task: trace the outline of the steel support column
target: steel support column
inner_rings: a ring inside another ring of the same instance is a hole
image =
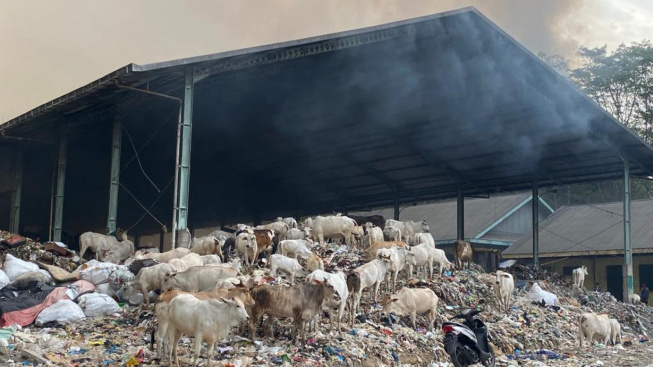
[[[535,269],[539,268],[539,190],[537,181],[534,181],[532,191],[532,231],[533,253],[533,265]]]
[[[465,239],[464,222],[464,196],[463,191],[461,187],[458,188],[457,205],[457,235],[458,239],[463,240]]]
[[[394,201],[394,220],[399,220],[400,212],[399,198],[398,194],[395,194]]]
[[[630,200],[630,171],[628,162],[624,161],[624,195],[623,202],[624,244],[624,255],[623,278],[623,301],[628,302],[629,298],[633,293],[633,274],[632,259],[631,236]]]
[[[23,160],[23,152],[21,148],[16,151],[16,155],[14,171],[14,182],[12,195],[11,202],[11,209],[10,218],[9,231],[13,233],[19,233],[20,215],[21,204],[22,184]]]
[[[192,128],[193,106],[193,70],[189,68],[186,72],[183,105],[182,142],[181,147],[181,151],[179,183],[178,213],[177,230],[183,230],[187,229],[188,223],[188,209],[189,193],[190,175]]]
[[[119,194],[119,184],[121,153],[122,123],[122,117],[120,109],[118,108],[114,117],[111,163],[109,202],[108,210],[107,229],[107,233],[110,234],[115,232],[117,228],[118,198]]]
[[[64,193],[66,166],[67,155],[68,133],[67,129],[65,127],[61,134],[59,146],[59,152],[57,174],[57,178],[55,198],[54,228],[53,241],[61,241],[62,231],[63,215]]]

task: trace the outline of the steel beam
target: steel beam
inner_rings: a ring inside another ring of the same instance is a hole
[[[183,230],[187,229],[188,223],[189,188],[190,180],[191,148],[192,132],[193,102],[193,89],[194,85],[192,69],[187,69],[185,77],[185,84],[183,106],[182,139],[181,150],[179,182],[178,213],[177,230]]]
[[[539,193],[538,182],[534,179],[532,190],[532,231],[533,253],[533,264],[535,269],[539,269]]]
[[[110,187],[107,226],[107,233],[110,234],[115,232],[117,228],[118,198],[119,194],[119,178],[120,174],[122,127],[122,115],[119,107],[117,108],[114,117],[112,148],[111,162]]]
[[[59,148],[59,152],[57,174],[57,178],[55,198],[54,228],[53,241],[61,241],[62,231],[63,215],[64,193],[66,168],[68,137],[68,131],[66,127],[61,133]]]
[[[21,203],[22,187],[23,158],[23,152],[21,147],[16,152],[15,166],[14,169],[14,182],[11,201],[11,209],[10,218],[9,231],[13,233],[19,233]]]
[[[624,196],[623,201],[624,245],[624,255],[623,278],[623,301],[627,303],[633,293],[633,274],[632,259],[631,236],[630,200],[630,170],[629,163],[624,160]]]
[[[399,197],[398,193],[395,193],[394,200],[394,220],[399,220],[400,212],[400,210],[399,205],[400,207]]]
[[[464,195],[463,190],[461,186],[458,187],[457,204],[457,238],[461,240],[465,240],[464,221]]]

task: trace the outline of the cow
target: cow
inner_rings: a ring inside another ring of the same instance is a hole
[[[611,318],[609,318],[611,331],[610,335],[611,335],[610,339],[612,343],[613,346],[616,345],[617,336],[618,338],[620,343],[622,343],[621,330],[618,320]]]
[[[419,266],[424,268],[425,277],[428,273],[429,278],[433,279],[433,264],[435,256],[435,249],[425,243],[423,243],[416,246],[411,246],[409,254],[407,252],[406,262],[409,266],[409,276],[412,277],[412,267],[414,266],[416,269],[416,274],[419,275]]]
[[[103,250],[102,249],[103,253],[102,257],[103,261],[118,264],[123,261],[127,259],[135,253],[134,248],[134,244],[128,240],[124,240],[114,244],[107,250]]]
[[[369,247],[376,242],[384,241],[383,231],[380,227],[376,227],[370,222],[364,224],[364,233],[365,233],[363,246]]]
[[[159,261],[161,263],[166,263],[173,259],[178,258],[182,258],[192,252],[188,248],[179,247],[162,253],[136,253],[135,256],[136,259],[151,259]]]
[[[310,228],[313,239],[321,244],[324,244],[324,239],[333,237],[339,235],[343,237],[347,245],[351,245],[351,235],[357,223],[347,216],[318,216],[314,218],[307,218],[304,222],[304,227]]]
[[[390,226],[391,227],[386,227],[383,231],[383,236],[385,241],[401,241],[402,239],[401,231],[400,229],[396,227]]]
[[[431,233],[426,232],[424,233],[416,233],[414,237],[415,237],[415,244],[428,243],[432,248],[436,248],[435,241]]]
[[[175,271],[180,272],[185,271],[191,267],[199,266],[203,266],[204,264],[201,256],[195,253],[191,253],[181,258],[169,260],[168,264],[172,265],[175,269]]]
[[[248,321],[249,317],[242,302],[238,299],[230,300],[223,298],[219,300],[212,299],[200,300],[191,295],[183,294],[176,297],[169,302],[167,315],[168,323],[167,332],[169,365],[172,365],[173,355],[175,364],[179,366],[177,355],[177,345],[183,334],[195,337],[195,349],[193,365],[196,365],[204,340],[208,343],[207,354],[207,366],[210,366],[215,342],[222,340],[229,334],[231,328]]]
[[[495,284],[493,285],[495,296],[496,294],[499,310],[500,311],[507,312],[510,307],[512,294],[514,290],[514,281],[512,275],[508,273],[498,270],[496,273]]]
[[[639,295],[635,294],[632,294],[628,296],[628,303],[635,305],[637,305],[641,303],[641,299]]]
[[[473,257],[473,251],[470,243],[466,241],[462,240],[457,240],[454,244],[454,257],[456,268],[462,270],[463,268],[463,262],[467,261],[467,268],[469,269],[471,265],[472,255]]]
[[[360,304],[362,293],[366,288],[374,286],[373,291],[371,288],[371,297],[376,304],[379,287],[384,278],[388,269],[388,263],[379,259],[375,259],[355,269],[347,275],[347,285],[350,295],[350,308],[351,316],[350,321],[352,326],[353,324],[354,318]]]
[[[287,217],[285,218],[279,217],[278,216],[277,221],[281,221],[285,223],[288,227],[290,229],[296,229],[298,228],[298,224],[296,220],[292,217]]]
[[[351,235],[352,236],[351,241],[351,243],[358,246],[362,246],[363,244],[363,240],[365,237],[365,231],[364,227],[360,226],[356,226],[355,225]]]
[[[579,288],[582,288],[584,284],[584,280],[586,275],[588,275],[587,267],[584,265],[580,267],[575,269],[574,269],[572,273],[573,285]]]
[[[311,253],[306,262],[306,267],[309,272],[312,272],[316,270],[324,270],[324,262],[319,256],[314,253]]]
[[[214,254],[219,255],[222,259],[222,245],[224,241],[221,243],[217,237],[209,236],[203,236],[205,237],[195,238],[192,239],[191,252],[201,255],[209,255]]]
[[[611,324],[608,315],[603,314],[599,315],[592,313],[586,313],[579,316],[579,339],[580,347],[583,347],[583,341],[587,340],[591,346],[594,336],[598,336],[599,338],[603,338],[602,344],[606,346],[611,336]]]
[[[213,289],[218,280],[226,278],[239,276],[239,274],[234,268],[225,264],[215,264],[217,265],[199,266],[190,268],[183,272],[170,271],[165,274],[164,279],[163,290],[166,291],[173,289],[177,289],[190,292],[208,291]]]
[[[201,266],[202,265],[219,264],[223,262],[222,261],[221,258],[217,255],[202,255],[204,256],[199,256],[202,262]]]
[[[221,254],[222,252],[222,261],[229,261],[230,256],[235,250],[235,234],[220,230],[215,230],[207,235],[207,237],[211,236],[217,238],[222,245]]]
[[[312,240],[284,240],[279,243],[278,248],[278,252],[282,255],[290,257],[297,259],[299,257],[306,258],[310,256],[313,252],[308,248],[309,244],[312,244]]]
[[[272,286],[265,284],[255,288],[250,292],[255,302],[249,324],[249,334],[251,340],[254,340],[255,332],[261,316],[264,314],[268,314],[270,318],[283,318],[292,317],[294,326],[293,331],[293,341],[296,341],[299,333],[301,331],[301,339],[305,339],[305,332],[304,327],[305,322],[312,319],[321,311],[324,302],[333,298],[337,300],[340,298],[335,292],[333,287],[326,282],[315,280],[311,283],[306,283],[296,284],[289,287],[283,286]],[[268,322],[271,328],[272,323]]]
[[[394,246],[388,249],[380,249],[377,253],[378,258],[387,262],[389,266],[387,274],[387,288],[390,288],[390,281],[392,281],[392,292],[396,291],[396,281],[398,273],[405,267],[406,263],[406,253],[410,252],[410,248],[404,247],[398,247]]]
[[[256,237],[253,233],[243,232],[236,236],[235,243],[235,248],[237,253],[245,259],[244,263],[248,266],[254,263],[256,259],[257,244]]]
[[[166,342],[165,338],[167,331],[168,322],[167,317],[169,302],[177,296],[181,294],[189,294],[194,296],[195,298],[203,300],[224,298],[229,299],[239,299],[245,307],[249,307],[253,306],[254,302],[247,288],[240,283],[234,286],[230,289],[217,289],[212,291],[195,293],[173,290],[162,293],[155,304],[154,309],[154,313],[158,322],[158,327],[156,332],[157,336],[157,353],[162,356],[163,346]],[[154,339],[150,340],[153,344]]]
[[[263,225],[259,225],[254,228],[256,230],[270,230],[274,232],[273,236],[276,236],[279,241],[286,239],[286,234],[289,229],[289,225],[284,222],[278,218],[277,221],[267,224]]]
[[[294,279],[296,274],[302,275],[306,275],[302,267],[296,259],[287,257],[283,255],[279,254],[273,254],[270,258],[270,264],[271,268],[270,275],[276,277],[277,270],[282,270],[290,275],[290,282],[294,284]]]
[[[256,251],[254,255],[254,260],[256,261],[260,254],[264,253],[271,253],[273,249],[274,245],[274,231],[267,229],[254,229],[253,233],[256,239]]]
[[[166,274],[174,271],[173,266],[167,263],[162,263],[160,264],[143,268],[139,271],[134,280],[125,284],[124,289],[125,294],[128,298],[132,290],[138,290],[144,295],[144,306],[149,308],[149,293],[150,291],[164,288],[165,278]]]
[[[420,222],[408,221],[403,222],[392,219],[387,219],[385,224],[386,228],[390,226],[398,228],[401,232],[404,239],[407,243],[410,243],[416,233],[420,233],[429,232],[430,229],[426,220]]]
[[[343,272],[332,273],[328,273],[322,270],[316,270],[307,276],[306,282],[314,282],[315,280],[323,282],[325,281],[334,288],[334,290],[338,296],[337,300],[335,297],[329,300],[326,300],[324,305],[329,315],[330,323],[330,331],[332,331],[333,325],[333,310],[337,308],[337,322],[338,320],[337,329],[340,332],[340,326],[347,300],[349,296],[349,292],[347,286],[346,277]]]
[[[385,227],[385,222],[386,222],[384,217],[380,215],[365,216],[361,216],[349,215],[347,216],[352,219],[358,223],[365,223],[370,222],[374,225],[381,228],[383,231]]]
[[[83,258],[88,248],[95,253],[98,261],[103,261],[103,255],[113,247],[117,245],[121,242],[127,242],[131,243],[132,254],[134,246],[128,239],[127,232],[119,229],[116,234],[120,237],[120,242],[114,235],[108,235],[92,232],[86,232],[80,235],[79,241],[80,245],[80,258]]]
[[[410,316],[413,328],[416,328],[416,315],[426,313],[429,321],[429,330],[433,331],[434,325],[437,315],[438,296],[430,289],[426,288],[412,288],[404,287],[398,293],[391,295],[387,295],[382,301],[382,315],[389,315],[392,313],[398,316]]]
[[[378,241],[371,244],[369,248],[365,250],[366,255],[368,260],[376,259],[378,251],[383,248],[390,248],[394,246],[399,247],[405,247],[407,243],[399,241]]]
[[[305,228],[301,230],[296,228],[290,228],[286,234],[286,240],[304,240],[309,239],[311,238],[310,229],[311,228]]]

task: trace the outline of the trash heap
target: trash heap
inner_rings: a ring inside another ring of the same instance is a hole
[[[497,357],[497,366],[563,366],[648,365],[652,350],[646,333],[653,329],[653,316],[650,307],[617,302],[610,294],[575,290],[567,280],[557,274],[536,272],[519,264],[507,269],[515,278],[515,291],[510,310],[499,313],[492,287],[494,276],[473,265],[471,270],[444,272],[443,277],[431,280],[420,277],[406,281],[402,274],[398,286],[429,287],[439,296],[439,319],[435,330],[426,330],[427,320],[418,315],[417,329],[411,328],[408,318],[382,317],[380,304],[371,302],[369,290],[364,291],[360,311],[352,325],[347,314],[343,319],[340,332],[331,332],[328,318],[322,318],[316,332],[307,333],[307,340],[296,344],[292,342],[292,320],[274,320],[274,336],[263,336],[260,329],[255,341],[233,334],[215,349],[213,366],[293,365],[310,366],[452,366],[442,347],[442,332],[437,328],[465,307],[479,307],[484,311],[479,315],[487,324],[492,346]],[[167,364],[167,358],[156,354],[156,345],[152,344],[154,319],[151,310],[141,310],[138,306],[113,301],[120,296],[115,290],[134,276],[123,266],[89,261],[82,270],[80,266],[61,269],[95,285],[95,292],[78,294],[50,305],[37,316],[38,322],[21,327],[13,326],[0,328],[0,366],[43,364],[70,366],[130,366]],[[621,321],[623,344],[615,346],[578,347],[578,322],[580,314],[590,311],[607,314]],[[325,259],[326,271],[347,271],[365,262],[364,253],[344,245],[328,244],[315,250]],[[1,252],[25,260],[46,262],[42,244],[27,241],[24,245]],[[179,346],[180,363],[188,366],[192,360],[192,339],[184,335]],[[76,263],[66,256],[52,254],[51,265]],[[271,284],[287,284],[286,279],[261,277]],[[387,292],[384,284],[378,302]]]

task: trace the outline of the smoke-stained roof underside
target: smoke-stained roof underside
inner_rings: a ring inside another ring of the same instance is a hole
[[[182,97],[185,69],[193,67],[195,75],[190,205],[190,222],[195,224],[220,221],[228,223],[257,216],[264,219],[281,214],[308,214],[336,210],[391,206],[397,192],[402,203],[455,197],[459,183],[467,196],[530,189],[535,176],[541,187],[623,177],[623,157],[629,161],[633,175],[647,176],[653,173],[653,150],[474,9],[468,9],[342,33],[243,50],[142,66],[131,64],[84,87],[1,125],[7,134],[56,141],[61,126],[73,125],[67,177],[64,224],[90,222],[102,229],[106,219],[113,106],[120,103],[127,134],[123,134],[121,184],[148,208],[173,176],[177,107],[176,102],[117,88],[115,83]],[[120,193],[119,226],[130,227],[144,212],[123,188]],[[170,184],[151,212],[166,224],[170,222],[173,189]],[[44,165],[44,199],[49,206],[51,165]],[[129,137],[134,141],[142,166],[155,185],[151,185],[134,158]],[[161,227],[147,215],[136,229],[155,229]]]

